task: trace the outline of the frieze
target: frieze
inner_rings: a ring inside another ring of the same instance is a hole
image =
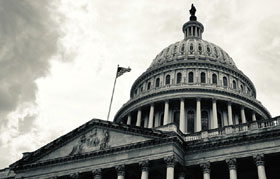
[[[79,142],[73,148],[69,155],[74,155],[92,151],[97,150],[103,150],[109,148],[110,148],[109,142],[110,140],[110,136],[109,131],[104,129],[99,129],[95,128],[92,130],[87,134],[83,134],[80,138]]]

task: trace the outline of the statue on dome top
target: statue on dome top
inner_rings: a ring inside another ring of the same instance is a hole
[[[196,11],[196,9],[194,5],[192,3],[191,8],[189,11],[191,15],[190,18],[191,21],[196,21],[197,19],[195,15]]]

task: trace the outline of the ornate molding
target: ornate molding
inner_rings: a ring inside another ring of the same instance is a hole
[[[168,168],[170,167],[174,168],[176,163],[176,159],[173,155],[171,156],[165,157],[164,160]]]
[[[116,172],[117,170],[117,175],[120,176],[125,176],[125,165],[119,165],[115,166]]]
[[[71,179],[79,179],[79,173],[77,172],[78,173],[73,173],[69,175]]]
[[[72,150],[69,155],[74,155],[99,149],[99,150],[103,150],[111,147],[110,146],[109,144],[108,144],[110,140],[110,135],[108,130],[94,128],[94,129],[89,132],[89,134],[83,134],[80,138],[79,142],[72,148]]]
[[[264,154],[256,154],[258,155],[254,155],[253,157],[257,166],[264,166]]]
[[[226,159],[226,162],[228,166],[229,170],[236,170],[237,167],[236,162],[236,158],[229,158],[231,159]]]
[[[94,177],[94,179],[102,179],[102,170],[100,169],[96,169],[92,170],[92,173]]]
[[[206,163],[201,163],[200,166],[203,170],[203,173],[209,173],[210,175],[210,162],[204,162]]]
[[[142,171],[148,171],[149,169],[149,160],[145,160],[147,161],[143,161],[139,162],[139,164],[142,169]]]

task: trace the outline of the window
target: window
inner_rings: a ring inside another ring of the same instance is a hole
[[[242,93],[244,89],[243,90],[243,85],[240,85],[240,86]]]
[[[216,74],[212,74],[212,84],[217,84],[217,75]]]
[[[223,86],[226,87],[228,86],[227,78],[225,77],[223,77]]]
[[[208,130],[208,112],[206,111],[202,111],[201,116],[202,128],[203,132],[204,130]]]
[[[195,115],[193,110],[189,111],[187,113],[187,131],[190,133],[194,133],[194,119]]]
[[[150,90],[151,86],[151,82],[148,82],[147,86],[147,90]]]
[[[160,82],[160,78],[157,78],[156,81],[156,87],[159,87]]]
[[[170,75],[166,75],[165,82],[166,85],[169,85],[170,83]]]
[[[233,89],[236,89],[237,88],[236,83],[235,79],[234,81],[233,79]]]
[[[143,90],[143,85],[142,85],[138,88],[140,88],[140,92],[144,91]]]
[[[193,44],[190,44],[190,51],[193,51]]]
[[[185,44],[183,44],[181,48],[181,53],[183,53],[185,48]]]
[[[181,73],[177,73],[177,84],[180,83],[181,83],[182,78],[182,74]]]
[[[200,75],[201,79],[201,83],[206,83],[206,79],[204,71],[203,73],[202,71]]]
[[[207,46],[207,51],[209,55],[211,51],[210,52],[210,48],[211,47]]]
[[[189,83],[193,83],[194,79],[193,80],[194,76],[193,78],[193,72],[189,72],[188,77],[188,81]]]

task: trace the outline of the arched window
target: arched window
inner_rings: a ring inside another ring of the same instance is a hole
[[[240,85],[240,86],[242,93],[244,89],[243,86],[244,85]]]
[[[203,130],[208,130],[208,112],[206,111],[202,111],[201,115],[202,129]]]
[[[160,82],[160,78],[157,78],[156,81],[156,87],[159,87]]]
[[[233,79],[233,89],[236,89],[237,88],[236,83],[235,79],[234,81]]]
[[[206,83],[206,79],[204,71],[203,73],[202,71],[200,75],[201,79],[201,83]]]
[[[195,115],[193,110],[191,110],[187,112],[187,131],[190,133],[194,133],[194,119]]]
[[[170,83],[170,75],[166,75],[165,82],[166,85],[169,85]]]
[[[223,77],[223,86],[226,87],[228,86],[227,78],[225,77]]]
[[[190,51],[193,51],[193,44],[190,44]]]
[[[138,88],[140,88],[140,92],[144,91],[143,90],[143,85],[142,85]]]
[[[193,72],[189,72],[188,75],[188,81],[189,83],[193,83],[194,79]]]
[[[150,90],[151,88],[151,82],[148,82],[147,86],[147,90]]]
[[[177,84],[180,83],[181,83],[182,78],[182,74],[181,73],[177,73]]]
[[[212,84],[217,84],[217,75],[216,74],[212,74]]]

